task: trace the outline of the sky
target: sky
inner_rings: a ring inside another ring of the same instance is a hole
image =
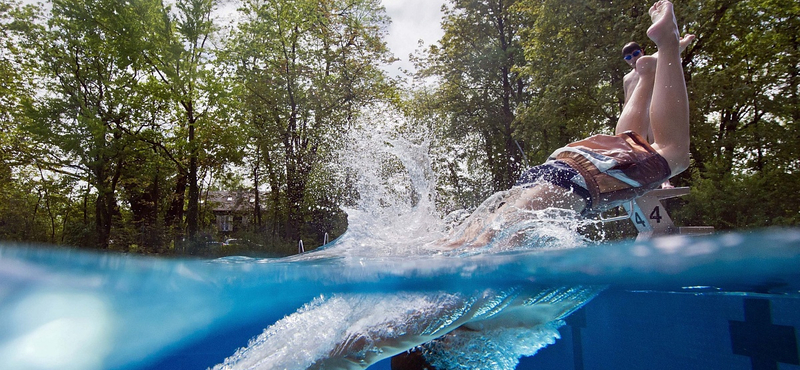
[[[384,68],[390,75],[399,76],[401,68],[413,71],[413,65],[409,60],[409,54],[414,53],[418,46],[418,40],[423,40],[425,45],[431,45],[437,42],[443,34],[440,24],[442,16],[441,7],[446,0],[382,0],[388,16],[393,20],[389,27],[386,41],[394,56],[402,60]]]
[[[400,68],[413,71],[413,65],[409,60],[409,54],[414,53],[418,46],[418,41],[423,40],[425,45],[431,45],[437,42],[443,34],[440,24],[442,16],[441,7],[448,0],[382,0],[388,16],[393,20],[388,29],[386,41],[394,56],[401,60],[383,68],[392,76],[401,76]],[[233,13],[237,2],[229,0],[220,13]],[[39,1],[49,5],[49,0],[23,0],[23,3],[35,3]]]

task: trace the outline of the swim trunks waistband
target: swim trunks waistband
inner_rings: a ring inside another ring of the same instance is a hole
[[[530,168],[522,174],[515,185],[519,187],[529,187],[542,182],[547,182],[571,191],[585,199],[587,203],[587,209],[591,208],[592,202],[590,192],[587,190],[585,181],[579,172],[562,161],[555,160],[549,161],[541,165]]]

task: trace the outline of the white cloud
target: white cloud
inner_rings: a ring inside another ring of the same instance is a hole
[[[413,65],[409,60],[409,54],[413,54],[418,47],[418,41],[422,39],[427,46],[435,43],[442,37],[441,21],[442,17],[441,8],[445,0],[382,0],[387,12],[393,21],[389,28],[386,41],[393,54],[401,60],[385,68],[392,75],[400,75],[399,68],[413,70]]]

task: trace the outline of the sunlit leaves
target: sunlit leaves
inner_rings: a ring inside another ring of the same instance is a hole
[[[311,199],[324,199],[326,191],[314,187],[332,185],[327,183],[315,184],[314,179],[326,179],[314,172],[322,169],[326,156],[337,144],[337,138],[355,122],[355,118],[364,107],[392,95],[392,89],[379,66],[391,58],[382,37],[388,24],[383,8],[377,0],[335,0],[317,1],[249,0],[243,2],[242,13],[244,17],[226,53],[226,58],[235,68],[237,80],[241,81],[241,123],[250,128],[253,150],[260,157],[256,165],[263,167],[275,200],[282,202],[271,206],[285,211],[287,221],[281,227],[288,239],[297,238],[302,232],[301,227],[310,207],[304,203]]]

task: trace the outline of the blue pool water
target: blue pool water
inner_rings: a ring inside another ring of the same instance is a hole
[[[336,340],[338,333],[329,328],[394,324],[410,310],[441,310],[430,303],[449,297],[461,302],[489,293],[501,298],[511,291],[532,296],[545,292],[561,294],[560,300],[583,309],[543,330],[533,331],[539,343],[503,342],[516,332],[486,330],[480,341],[498,340],[502,352],[526,354],[544,346],[539,355],[524,359],[518,368],[548,366],[547,361],[560,364],[558,368],[577,368],[573,316],[583,324],[581,368],[615,368],[626,360],[647,361],[650,367],[632,366],[627,368],[689,368],[672,366],[682,357],[714,359],[704,346],[707,342],[697,335],[680,336],[689,330],[711,331],[708,317],[729,315],[727,321],[760,320],[746,310],[764,312],[764,300],[772,310],[771,322],[800,323],[800,229],[776,229],[750,233],[728,233],[702,237],[666,237],[643,242],[624,241],[563,248],[545,245],[503,252],[466,255],[411,253],[400,255],[355,254],[351,249],[336,245],[299,256],[280,259],[229,258],[211,261],[161,259],[9,245],[0,248],[0,354],[1,368],[28,369],[202,369],[219,365],[241,347],[258,359],[274,354],[277,348],[248,345],[248,340],[260,336],[261,343],[279,342],[293,362],[304,358],[296,353],[328,353],[327,341]],[[686,346],[688,352],[644,358],[634,349]],[[732,338],[720,345],[748,369],[751,357],[735,353]],[[615,355],[594,356],[605,344]],[[792,362],[791,352],[782,364],[782,370]],[[387,360],[372,367],[389,369]],[[266,328],[274,329],[268,336],[262,334]],[[463,356],[460,361],[480,361]],[[604,367],[595,358],[610,363]],[[725,330],[739,330],[729,324]]]
[[[593,223],[557,209],[523,213],[512,223],[486,225],[500,231],[486,248],[441,249],[438,241],[459,229],[461,211],[440,218],[433,203],[437,197],[425,139],[404,140],[369,127],[348,143],[339,172],[358,178],[359,207],[348,210],[348,231],[332,243],[311,252],[278,259],[233,257],[211,260],[153,258],[9,244],[0,244],[0,369],[117,370],[242,369],[304,369],[345,348],[354,362],[374,363],[370,369],[390,369],[388,355],[433,338],[458,325],[465,327],[419,349],[439,368],[480,369],[799,369],[796,333],[800,317],[800,229],[773,229],[695,237],[673,236],[643,241],[600,242],[589,240],[577,231]],[[394,342],[412,337],[414,344]]]

